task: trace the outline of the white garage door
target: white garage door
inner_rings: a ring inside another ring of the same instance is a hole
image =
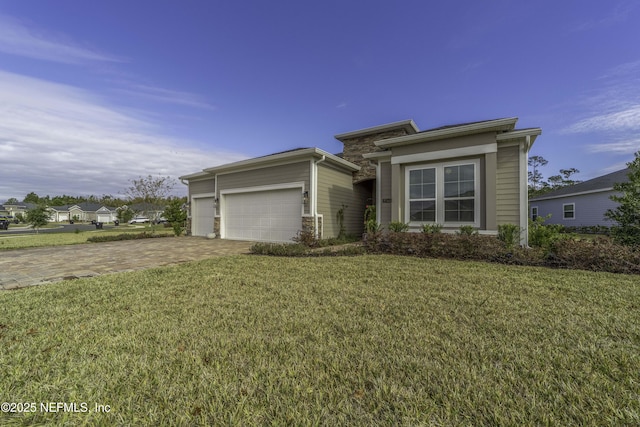
[[[203,198],[194,198],[193,201],[192,217],[193,225],[192,234],[196,236],[206,236],[209,234],[214,232],[214,222],[215,212],[214,197],[205,197]]]
[[[280,242],[290,242],[292,238],[296,236],[301,227],[301,205],[302,197],[300,188],[231,194],[224,195],[224,216],[225,238],[239,240],[250,240]]]
[[[110,215],[108,214],[97,214],[97,222],[101,222],[103,223],[110,222]]]

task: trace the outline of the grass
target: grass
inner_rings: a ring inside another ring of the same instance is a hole
[[[124,225],[112,229],[94,230],[74,232],[56,233],[35,233],[34,231],[29,234],[14,235],[12,234],[0,234],[0,250],[36,247],[55,246],[70,245],[87,243],[88,237],[97,236],[116,235],[126,233],[138,233],[150,230],[163,233],[169,231],[162,225],[154,225],[146,227],[136,227]]]
[[[233,256],[131,273],[116,274],[0,293],[0,393],[4,402],[86,402],[91,409],[95,403],[111,406],[110,413],[56,413],[0,414],[0,424],[95,425],[284,425],[638,425],[640,421],[640,282],[633,276],[390,256],[295,258]]]

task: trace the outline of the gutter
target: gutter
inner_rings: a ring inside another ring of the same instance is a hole
[[[323,155],[320,159],[314,162],[313,173],[313,181],[312,202],[313,206],[314,226],[314,234],[316,239],[320,238],[319,237],[318,230],[318,208],[317,204],[318,174],[318,164],[324,162],[327,156]]]

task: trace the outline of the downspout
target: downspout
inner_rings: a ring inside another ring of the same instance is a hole
[[[314,222],[314,234],[316,239],[320,238],[319,237],[318,230],[318,200],[317,195],[318,191],[318,164],[326,160],[326,156],[322,155],[321,159],[314,161],[313,174],[313,183],[312,199]]]
[[[528,247],[528,218],[529,214],[528,195],[528,188],[527,184],[528,180],[528,172],[527,168],[528,164],[528,155],[531,145],[531,139],[530,135],[526,135],[525,140],[525,151],[523,155],[523,163],[520,176],[521,184],[521,215],[520,220],[522,225],[521,226],[524,230],[522,238],[522,246]]]

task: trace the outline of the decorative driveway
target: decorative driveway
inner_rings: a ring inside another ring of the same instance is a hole
[[[197,237],[167,237],[147,239],[100,243],[0,251],[0,290],[8,290],[58,281],[126,271],[132,271],[220,256],[247,253],[253,242],[212,239]]]

